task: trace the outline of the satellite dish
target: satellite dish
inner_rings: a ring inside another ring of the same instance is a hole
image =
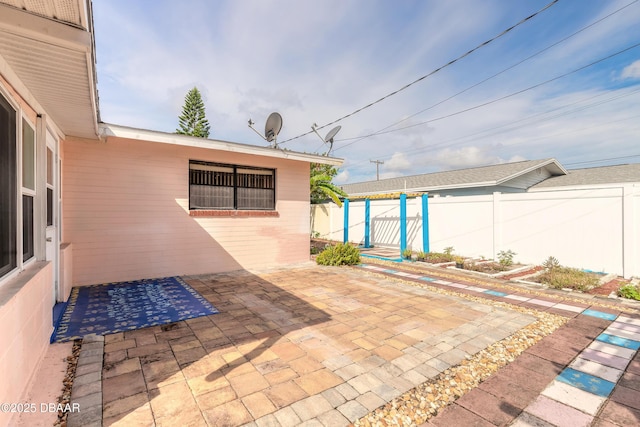
[[[325,154],[327,155],[330,153],[333,145],[334,140],[333,140],[336,135],[340,130],[341,126],[339,125],[330,130],[325,137],[323,139],[317,131],[317,127],[318,127],[316,123],[314,123],[311,127],[313,132],[325,143],[328,143],[330,147],[328,152]]]
[[[340,130],[341,128],[340,124],[339,126],[334,127],[333,129],[329,131],[324,140],[328,143],[333,144],[333,139]]]
[[[265,127],[265,139],[269,142],[276,140],[277,136],[280,132],[283,124],[283,120],[280,114],[276,112],[272,112],[269,116],[266,122]]]
[[[280,132],[283,124],[283,120],[280,114],[276,112],[272,112],[269,116],[266,122],[264,136],[257,131],[253,126],[254,123],[251,117],[248,121],[248,126],[262,138],[268,142],[273,142],[272,147],[277,149],[277,136]]]

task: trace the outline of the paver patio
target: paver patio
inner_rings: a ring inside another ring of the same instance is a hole
[[[245,272],[186,277],[187,282],[219,309],[220,314],[105,337],[102,389],[104,425],[199,425],[232,426],[253,423],[257,425],[346,425],[459,362],[471,352],[484,348],[534,321],[534,317],[509,310],[437,293],[349,269],[306,266],[301,268],[252,274]]]

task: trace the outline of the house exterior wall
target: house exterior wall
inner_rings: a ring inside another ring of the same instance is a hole
[[[45,214],[41,209],[44,205],[44,173],[40,168],[45,141],[36,134],[36,192],[30,191],[29,195],[34,197],[34,237],[35,255],[25,262],[18,253],[17,267],[0,278],[0,358],[0,403],[24,403],[23,399],[32,383],[33,377],[46,351],[53,328],[52,321],[52,309],[54,301],[53,263],[41,260],[44,256],[38,248],[40,238],[44,239]],[[21,94],[0,74],[0,91],[17,110],[17,119],[19,123],[25,119],[37,128],[37,113]],[[18,182],[16,238],[24,240],[22,228],[21,194],[24,192],[21,187],[22,167],[21,160],[22,136],[18,126],[17,133],[17,178]],[[16,413],[0,412],[0,426],[14,424]]]
[[[63,193],[63,241],[73,244],[73,285],[82,285],[176,275],[211,273],[241,269],[252,269],[303,262],[309,260],[309,164],[305,162],[166,144],[109,137],[106,142],[74,140],[64,142]],[[188,196],[189,192],[188,178],[189,160],[197,160],[276,169],[276,216],[190,216]]]
[[[39,262],[29,266],[24,272],[0,288],[0,358],[0,403],[30,403],[22,400],[44,355],[49,343],[49,338],[52,332],[52,310],[53,302],[52,263],[46,262]],[[0,426],[12,425],[12,415],[20,415],[0,410]]]
[[[588,188],[541,191],[530,193],[496,193],[492,195],[428,198],[430,251],[441,252],[447,247],[453,247],[456,254],[496,259],[499,251],[516,251],[516,262],[539,264],[550,256],[556,257],[562,265],[619,274],[628,277],[640,275],[640,235],[637,224],[640,224],[640,184],[596,186]],[[384,223],[387,234],[383,240],[372,232],[372,244],[399,248],[399,200],[373,200],[371,202],[371,223]],[[314,214],[340,218],[340,222],[317,218],[313,222],[319,237],[342,241],[344,228],[343,211],[332,204],[325,204],[325,209],[314,207]],[[349,216],[349,241],[357,243],[364,242],[364,200],[350,201]],[[414,199],[407,199],[407,243],[413,250],[422,250],[422,231],[411,220],[421,210]]]

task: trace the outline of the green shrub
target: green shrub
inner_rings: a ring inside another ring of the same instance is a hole
[[[545,269],[550,270],[556,269],[556,268],[560,267],[560,263],[559,262],[555,257],[551,256],[549,256],[543,263],[542,265]]]
[[[423,251],[418,251],[416,254],[416,259],[419,261],[424,261],[426,257],[426,253]]]
[[[500,264],[505,267],[511,266],[513,263],[513,259],[516,254],[516,253],[510,250],[506,250],[508,251],[500,251],[497,256]]]
[[[637,300],[640,300],[640,291],[637,286],[635,286],[631,284],[628,284],[623,286],[618,289],[618,296],[625,298]]]
[[[599,279],[596,275],[588,273],[578,269],[559,266],[555,267],[547,270],[539,276],[540,282],[546,284],[550,287],[558,289],[568,288],[581,291],[589,290],[599,285]]]
[[[411,259],[413,253],[412,249],[408,248],[407,248],[402,251],[402,258],[407,259]]]
[[[360,254],[358,248],[355,247],[348,244],[341,243],[334,246],[329,246],[316,257],[317,264],[322,265],[332,265],[336,266],[345,265],[354,265],[360,263]]]

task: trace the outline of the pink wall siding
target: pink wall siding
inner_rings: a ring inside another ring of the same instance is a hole
[[[60,294],[58,297],[58,301],[67,301],[70,295],[73,285],[73,245],[69,243],[62,243],[60,247],[59,268]]]
[[[129,140],[110,137],[106,143],[90,141],[64,141],[63,146],[64,153],[63,178],[63,241],[73,243],[73,284],[81,285],[174,275],[195,274],[257,268],[301,262],[309,260],[309,164],[304,162],[148,142]],[[188,209],[188,159],[276,168],[276,207],[279,217],[190,217]]]
[[[49,339],[52,332],[52,310],[53,304],[52,263],[39,262],[30,266],[18,276],[3,285],[0,292],[0,344],[0,403],[24,403],[22,399],[37,368],[49,344]],[[11,425],[11,413],[0,412],[0,426]]]

